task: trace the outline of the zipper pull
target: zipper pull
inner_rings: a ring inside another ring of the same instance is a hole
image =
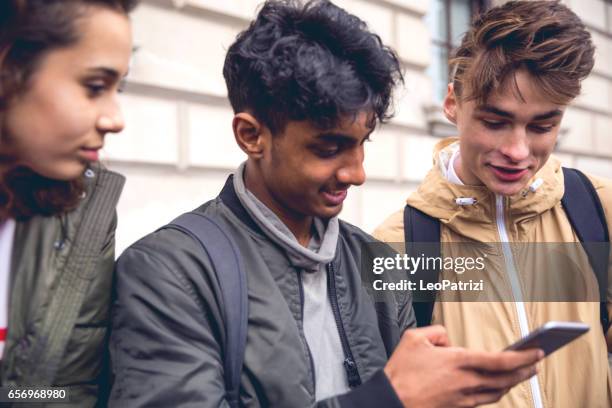
[[[344,366],[347,374],[348,382],[350,388],[354,388],[360,385],[361,383],[356,363],[349,357],[344,360]]]

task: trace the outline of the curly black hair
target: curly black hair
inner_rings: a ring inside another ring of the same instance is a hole
[[[268,0],[246,30],[240,33],[227,52],[223,72],[228,91],[228,95],[234,112],[249,111],[275,134],[283,130],[288,120],[308,120],[322,129],[334,127],[344,118],[365,111],[371,114],[370,128],[391,118],[390,108],[393,90],[403,79],[399,60],[394,51],[383,44],[379,36],[369,31],[366,23],[326,0],[312,0],[305,4],[297,0]]]

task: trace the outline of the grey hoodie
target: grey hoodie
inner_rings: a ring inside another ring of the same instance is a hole
[[[316,392],[317,401],[349,391],[349,386],[343,364],[344,355],[338,330],[328,295],[326,264],[334,258],[339,232],[338,217],[333,217],[326,222],[316,217],[314,221],[314,232],[307,248],[303,247],[286,225],[245,187],[244,180],[245,162],[237,170],[233,179],[235,191],[240,201],[250,215],[269,238],[284,249],[292,265],[308,273],[301,274],[304,293],[304,302],[303,331],[315,366]]]

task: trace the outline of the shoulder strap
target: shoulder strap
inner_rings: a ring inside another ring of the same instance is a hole
[[[426,257],[440,257],[441,252],[440,245],[440,224],[438,219],[434,218],[415,208],[407,204],[404,210],[404,233],[406,254],[410,256],[418,256],[422,254]],[[418,297],[414,297],[413,307],[416,317],[418,327],[429,326],[431,322],[436,295],[435,290],[430,293],[425,293]],[[425,277],[417,271],[416,274],[430,282],[437,283],[440,270],[433,270]]]
[[[571,224],[587,253],[592,268],[596,276],[599,286],[601,299],[606,299],[609,251],[609,233],[604,211],[598,195],[590,180],[579,169],[563,168],[565,189],[561,202]],[[605,334],[610,324],[605,300],[600,305],[600,320]],[[594,242],[608,243],[603,254],[598,250],[601,246],[587,245]]]
[[[225,321],[224,374],[227,401],[231,407],[239,407],[239,388],[246,344],[248,317],[248,301],[246,277],[238,248],[231,238],[214,218],[195,212],[189,212],[180,216],[164,227],[180,230],[199,242],[211,261],[221,290],[224,317]]]
[[[124,182],[123,176],[102,170],[95,181],[99,186],[85,204],[84,212],[72,244],[72,248],[62,272],[46,313],[44,322],[31,347],[29,360],[32,364],[26,377],[27,382],[36,385],[52,385],[60,364],[64,356],[67,344],[73,333],[74,326],[80,312],[98,261],[99,255],[108,237],[108,233],[115,215],[115,210]]]

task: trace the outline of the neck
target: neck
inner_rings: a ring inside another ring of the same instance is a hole
[[[466,185],[471,185],[473,186],[478,185],[482,185],[482,182],[477,178],[468,170],[467,170],[463,164],[461,153],[459,152],[456,157],[453,163],[449,164],[453,166],[458,178]]]
[[[259,170],[251,161],[247,161],[244,176],[244,180],[246,188],[281,220],[293,234],[302,246],[307,247],[312,236],[313,216],[306,216],[290,209],[281,202],[275,198],[266,185],[264,179]]]

